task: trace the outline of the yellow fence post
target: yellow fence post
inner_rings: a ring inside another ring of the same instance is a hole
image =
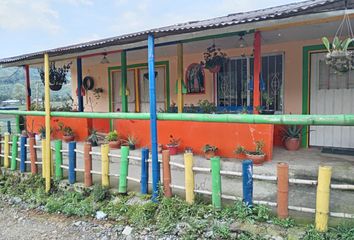
[[[178,43],[177,46],[177,82],[178,80],[177,87],[177,97],[178,113],[182,113],[183,111],[183,91],[182,93],[183,86],[182,88],[183,82],[183,75],[184,71],[183,64],[183,45],[182,43]]]
[[[316,217],[315,221],[316,225],[316,229],[321,232],[323,232],[327,231],[328,227],[329,204],[330,196],[330,188],[331,176],[332,168],[328,166],[321,166],[319,167],[318,178],[317,193],[316,198]]]
[[[105,144],[101,145],[102,165],[102,187],[109,187],[109,156],[108,158],[109,150],[109,146],[108,144]]]
[[[193,164],[193,154],[191,153],[186,153],[184,154],[185,172],[185,186],[186,202],[190,203],[190,204],[194,203],[194,183]]]
[[[50,90],[49,86],[50,82],[49,77],[49,57],[48,53],[44,53],[44,64],[45,86],[45,133],[46,139],[45,150],[46,148],[45,155],[45,163],[46,161],[45,168],[45,188],[46,192],[50,192],[51,176],[51,165],[50,161],[51,151],[51,134],[50,113]]]
[[[9,133],[5,133],[4,138],[4,168],[9,168],[10,164],[9,157],[10,148],[9,143],[10,135]]]

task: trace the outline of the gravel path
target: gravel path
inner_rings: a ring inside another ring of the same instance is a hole
[[[0,239],[5,240],[21,240],[34,239],[38,240],[57,239],[100,239],[104,240],[115,239],[123,239],[126,237],[120,235],[124,227],[115,225],[108,221],[95,221],[94,219],[90,219],[71,217],[66,217],[62,215],[48,214],[41,211],[31,210],[27,210],[17,206],[11,205],[3,201],[0,201]]]

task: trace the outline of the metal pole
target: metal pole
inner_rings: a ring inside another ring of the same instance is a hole
[[[78,110],[79,112],[83,112],[84,110],[83,101],[83,97],[81,93],[82,85],[82,60],[81,58],[77,58],[77,88],[78,106]]]
[[[153,191],[152,200],[156,200],[158,196],[158,184],[160,180],[160,168],[158,160],[157,131],[157,121],[156,106],[155,71],[154,43],[154,35],[149,33],[148,38],[148,56],[149,86],[150,108],[150,119],[151,139],[152,161],[152,173]]]

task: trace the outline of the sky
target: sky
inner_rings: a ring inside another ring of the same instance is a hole
[[[233,13],[253,10],[295,2],[297,0],[0,0],[0,58],[9,57],[87,41],[116,36],[123,34],[190,21],[206,19],[225,15]]]

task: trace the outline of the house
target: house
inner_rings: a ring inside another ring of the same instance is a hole
[[[2,66],[25,66],[27,86],[30,90],[29,68],[43,65],[43,54],[48,53],[51,61],[55,61],[57,66],[71,62],[72,94],[80,111],[97,112],[149,112],[149,89],[147,55],[147,35],[154,36],[155,44],[155,71],[157,108],[161,111],[201,111],[196,107],[201,99],[206,107],[215,107],[217,115],[225,112],[237,114],[242,111],[253,112],[257,106],[272,110],[277,114],[345,114],[354,113],[354,76],[350,70],[340,75],[327,65],[325,60],[326,50],[320,39],[325,36],[331,39],[338,33],[343,37],[354,37],[347,27],[353,23],[354,11],[354,0],[310,0],[291,4],[248,12],[231,14],[213,19],[190,22],[123,35],[4,59],[0,60]],[[281,145],[280,127],[269,124],[254,124],[169,121],[158,121],[158,138],[160,143],[167,143],[170,135],[181,138],[182,147],[192,147],[197,153],[204,143],[218,145],[221,156],[232,157],[236,146],[240,144],[252,148],[256,140],[264,140],[268,159],[271,159],[273,145]],[[125,136],[132,134],[137,135],[141,145],[148,145],[150,140],[147,120],[119,120],[89,119],[80,122],[70,119],[66,124],[73,124],[79,140],[84,140],[88,133],[88,129],[92,127],[101,131],[116,129]],[[334,126],[310,126],[302,137],[302,147],[321,146],[344,148],[354,148],[354,127]],[[208,69],[200,65],[208,49],[226,53],[229,60],[220,65],[219,69]],[[78,85],[87,85],[92,79],[94,84],[91,90],[83,90],[77,91]],[[28,93],[27,104],[29,110],[30,98]]]

